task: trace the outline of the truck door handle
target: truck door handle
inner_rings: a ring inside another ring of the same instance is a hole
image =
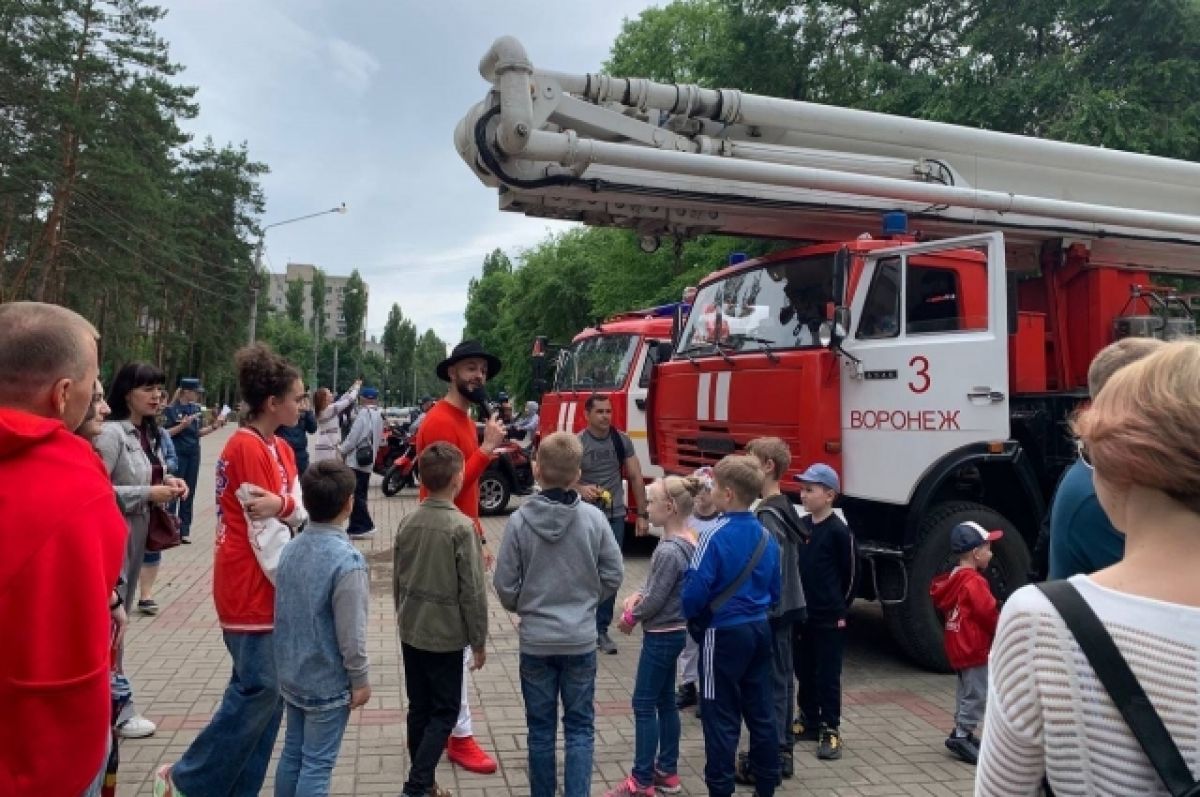
[[[638,398],[634,400],[638,409],[645,412],[646,404],[646,398]]]
[[[999,403],[1004,401],[1006,397],[1004,392],[998,391],[994,391],[989,388],[983,387],[978,387],[967,393],[968,398],[974,400],[987,400],[993,403]]]

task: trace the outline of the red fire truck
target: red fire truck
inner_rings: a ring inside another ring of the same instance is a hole
[[[695,86],[535,70],[518,42],[504,37],[480,63],[494,90],[458,125],[457,148],[484,184],[497,187],[503,210],[633,229],[648,252],[665,241],[708,233],[788,239],[797,247],[714,273],[701,284],[690,314],[652,372],[646,413],[653,459],[667,472],[683,472],[741,450],[751,438],[771,434],[788,440],[797,471],[815,461],[828,462],[842,473],[842,509],[858,537],[864,566],[860,595],[881,601],[893,636],[916,661],[931,668],[945,668],[940,622],[927,593],[932,576],[950,565],[949,530],[968,518],[1006,532],[987,575],[1000,598],[1024,582],[1056,477],[1075,455],[1069,415],[1086,397],[1086,371],[1094,353],[1119,336],[1138,334],[1167,338],[1195,334],[1195,314],[1168,276],[1200,273],[1200,164]]]
[[[686,305],[671,304],[617,314],[581,332],[557,354],[552,382],[540,401],[539,435],[543,436],[556,431],[578,432],[586,426],[585,401],[594,393],[608,395],[612,401],[614,426],[626,432],[633,443],[645,480],[661,477],[664,472],[650,461],[646,420],[646,404],[652,368],[664,344],[670,345],[677,319],[686,317]],[[535,342],[535,375],[542,370],[537,362],[548,355],[545,339]]]

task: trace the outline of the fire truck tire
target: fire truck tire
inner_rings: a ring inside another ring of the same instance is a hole
[[[1002,601],[1026,582],[1030,563],[1029,549],[1015,526],[1003,516],[986,506],[971,502],[955,501],[933,505],[921,525],[919,540],[909,565],[907,598],[904,602],[884,606],[885,618],[892,636],[911,659],[923,668],[940,672],[951,671],[944,650],[943,622],[934,607],[929,594],[930,584],[935,576],[952,568],[955,559],[950,550],[950,531],[959,523],[970,520],[980,523],[985,529],[1001,529],[1005,536],[993,545],[994,556],[986,574],[998,599]]]
[[[511,499],[512,489],[506,477],[495,469],[488,469],[482,477],[479,484],[480,496],[480,514],[489,516],[502,513],[507,507]]]

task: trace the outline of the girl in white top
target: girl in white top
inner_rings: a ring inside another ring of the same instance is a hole
[[[313,462],[334,459],[342,459],[338,453],[338,447],[342,440],[338,416],[356,401],[362,382],[359,380],[354,382],[348,391],[335,401],[332,401],[332,393],[327,387],[317,390],[313,399],[313,407],[317,417],[318,426]]]
[[[1126,535],[1125,558],[1118,564],[1089,576],[1076,576],[1070,580],[1102,621],[1161,717],[1192,773],[1200,773],[1200,577],[1200,424],[1200,341],[1168,343],[1145,358],[1119,369],[1075,422],[1082,459],[1093,468],[1097,498],[1114,526]],[[1035,587],[1018,590],[1003,609],[990,661],[989,700],[976,781],[976,795],[1012,797],[1038,794],[1045,775],[1057,797],[1164,795],[1168,793],[1058,613]]]

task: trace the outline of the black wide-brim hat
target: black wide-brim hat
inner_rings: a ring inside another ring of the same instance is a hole
[[[496,356],[485,351],[483,345],[477,340],[465,340],[458,344],[454,349],[450,357],[440,362],[436,368],[436,374],[441,381],[450,382],[448,371],[450,367],[463,360],[474,358],[483,358],[488,364],[488,379],[493,378],[500,373],[502,366],[501,360]]]

